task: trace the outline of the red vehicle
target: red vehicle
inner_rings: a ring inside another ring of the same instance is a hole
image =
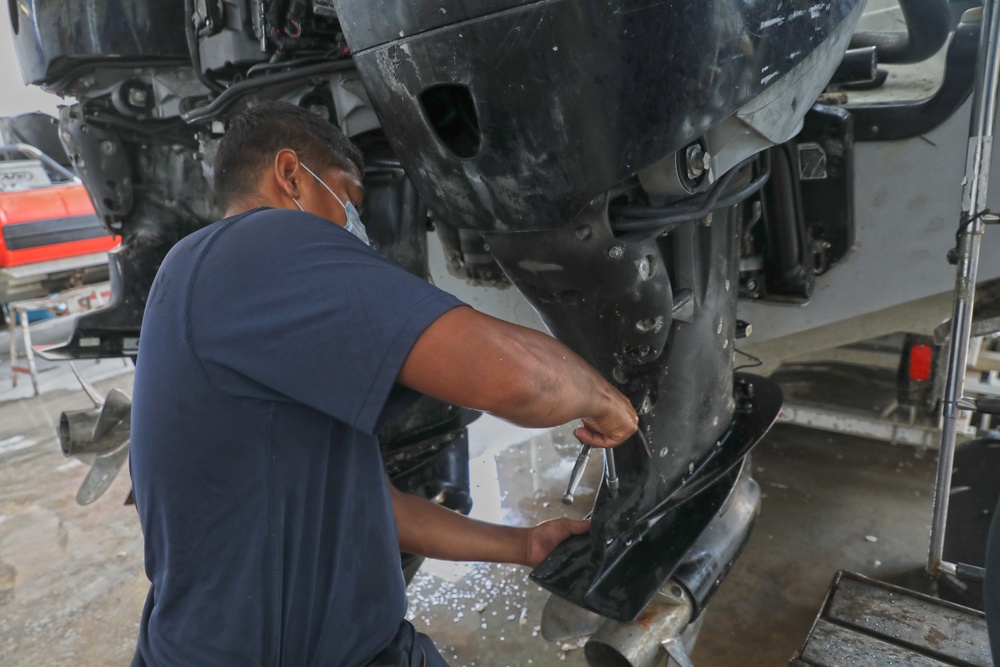
[[[0,146],[0,303],[38,297],[67,288],[108,279],[107,251],[117,246],[121,239],[109,234],[96,215],[87,191],[75,175],[32,146],[15,144]]]

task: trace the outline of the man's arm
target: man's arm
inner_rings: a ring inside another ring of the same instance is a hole
[[[444,401],[484,411],[523,427],[550,427],[581,419],[585,425],[574,433],[583,443],[599,447],[611,447],[620,444],[636,431],[638,418],[629,401],[579,356],[550,336],[482,314],[469,307],[459,307],[448,311],[426,329],[415,343],[398,376],[401,384]]]
[[[587,533],[590,522],[561,519],[545,522],[531,528],[522,528],[493,524],[472,519],[416,496],[399,491],[387,479],[398,529],[400,550],[426,557],[447,560],[511,563],[535,567],[560,543],[571,535]]]

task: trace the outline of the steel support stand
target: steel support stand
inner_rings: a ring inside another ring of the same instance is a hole
[[[947,377],[942,408],[942,430],[933,506],[933,516],[927,570],[932,575],[955,569],[953,564],[942,562],[958,419],[963,394],[981,242],[984,226],[983,216],[986,209],[994,124],[996,118],[1000,68],[1000,17],[995,0],[985,0],[983,4],[982,25],[963,194],[962,213],[957,238],[957,270],[954,308],[951,321]]]

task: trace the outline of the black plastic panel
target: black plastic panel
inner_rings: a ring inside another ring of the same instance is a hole
[[[179,1],[133,0],[20,0],[8,4],[14,29],[14,41],[23,80],[28,85],[47,85],[62,77],[71,69],[84,63],[98,62],[114,66],[139,59],[188,58],[183,19],[183,3]]]
[[[96,215],[86,214],[4,225],[2,234],[4,242],[9,250],[21,250],[43,246],[97,238],[108,235],[108,231],[103,227]]]
[[[600,197],[570,224],[556,230],[485,234],[489,248],[510,279],[535,308],[551,332],[612,381],[638,409],[639,432],[614,450],[620,490],[614,497],[602,486],[594,505],[590,534],[561,544],[536,571],[535,578],[552,592],[603,615],[620,620],[633,619],[678,565],[728,497],[736,478],[729,473],[776,416],[781,396],[768,385],[744,378],[733,385],[738,230],[743,226],[746,206],[739,204],[712,211],[710,224],[687,222],[664,235],[636,233],[615,236],[608,219],[606,197]],[[753,178],[748,164],[730,182],[730,192],[741,192]]]
[[[840,108],[815,105],[805,117],[803,129],[794,141],[798,159],[798,179],[802,197],[803,213],[814,258],[813,263],[817,273],[823,273],[832,265],[844,257],[854,244],[855,227],[854,210],[854,148],[853,119],[850,113]]]
[[[776,419],[782,403],[782,394],[776,383],[760,377],[737,374],[737,379],[754,387],[754,398],[742,398],[731,425],[716,447],[705,455],[670,495],[652,510],[634,518],[629,529],[595,549],[591,536],[574,536],[562,543],[531,574],[532,579],[548,590],[594,612],[624,622],[632,622],[658,590],[684,561],[692,545],[721,510],[738,480],[745,457],[766,433]],[[608,495],[606,484],[598,491],[601,497]]]
[[[460,2],[445,0],[420,0],[412,2],[401,2],[397,0],[336,0],[337,11],[343,28],[355,52],[420,33],[509,9],[530,5],[544,4],[546,0],[479,0]]]
[[[696,3],[666,3],[649,0],[613,3],[590,0],[543,0],[489,14],[483,10],[515,3],[458,3],[477,7],[466,12],[438,2],[379,3],[383,11],[373,11],[370,2],[343,0],[338,7],[358,69],[397,154],[429,206],[448,223],[460,227],[505,231],[554,228],[575,217],[594,196],[688,143],[753,99],[840,29],[861,0],[836,0],[829,2],[767,0],[750,4],[736,0],[707,0]],[[475,157],[455,152],[440,136],[420,95],[441,85],[468,89],[480,134]],[[451,17],[471,12],[479,17],[451,24]]]

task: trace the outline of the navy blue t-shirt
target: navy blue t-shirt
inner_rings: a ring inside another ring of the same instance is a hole
[[[135,377],[130,467],[145,544],[145,567],[152,586],[141,621],[138,650],[148,665],[363,665],[391,641],[404,617],[406,603],[394,517],[375,433],[382,417],[397,408],[407,392],[392,391],[398,372],[419,335],[438,317],[461,302],[380,256],[337,224],[299,211],[261,209],[215,223],[183,239],[168,254],[148,295]]]

